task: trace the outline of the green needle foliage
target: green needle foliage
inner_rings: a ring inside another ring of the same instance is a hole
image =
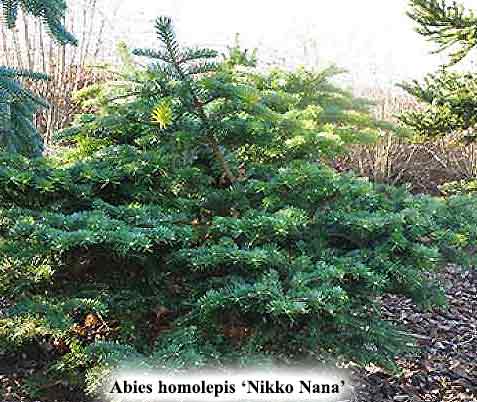
[[[441,52],[445,50],[452,49],[449,65],[454,65],[463,59],[477,44],[477,18],[471,10],[466,10],[463,5],[455,1],[443,0],[410,0],[411,9],[408,13],[409,17],[418,24],[417,31],[427,39],[435,43],[439,46],[436,52]]]
[[[66,31],[63,24],[65,13],[67,7],[65,0],[0,0],[0,7],[2,11],[3,21],[9,29],[14,28],[16,24],[18,13],[20,9],[25,13],[38,18],[45,24],[49,32],[59,43],[76,45],[77,42],[73,35]]]
[[[448,66],[444,66],[442,70],[435,74],[429,74],[422,83],[415,81],[400,86],[423,103],[423,107],[418,110],[403,113],[400,118],[403,123],[425,137],[435,137],[452,134],[459,134],[467,141],[473,141],[477,112],[475,100],[476,94],[476,76],[473,72],[461,73],[448,71],[446,67],[456,64],[464,58],[477,44],[477,18],[471,10],[465,10],[463,6],[453,2],[438,0],[412,0],[409,15],[418,25],[418,32],[439,45],[438,53],[451,48],[450,60]]]
[[[138,50],[133,53],[151,58],[150,66],[138,70],[124,47],[120,49],[127,64],[117,81],[85,90],[77,96],[97,113],[80,116],[74,126],[61,134],[61,141],[70,148],[58,158],[28,160],[22,156],[0,155],[0,292],[14,305],[0,321],[0,346],[20,352],[41,351],[47,355],[49,379],[37,378],[36,382],[66,381],[94,393],[104,375],[115,366],[179,368],[294,361],[339,358],[389,365],[408,340],[381,318],[376,297],[386,292],[402,293],[426,304],[440,301],[440,291],[425,275],[442,261],[459,258],[461,250],[476,241],[475,208],[454,201],[452,212],[447,202],[429,198],[415,198],[404,190],[375,186],[364,180],[334,172],[322,162],[351,142],[374,139],[383,129],[394,129],[370,117],[368,104],[331,84],[337,69],[312,72],[303,70],[260,72],[238,57],[236,48],[233,59],[218,63],[213,50],[183,48],[177,42],[170,19],[159,18],[155,26],[162,45],[158,50]]]
[[[28,71],[21,71],[4,66],[0,66],[0,149],[12,152],[17,152],[31,157],[41,155],[43,148],[43,140],[33,123],[34,114],[41,107],[48,107],[47,103],[25,88],[20,81],[25,79],[34,80],[41,80],[48,79],[47,75]],[[19,9],[25,13],[41,19],[46,25],[51,35],[61,44],[76,44],[75,38],[64,29],[63,22],[66,7],[66,3],[62,0],[0,0],[0,7],[2,11],[2,17],[0,23],[5,23],[8,28],[13,29],[15,25]]]
[[[477,76],[472,73],[462,73],[443,71],[437,74],[429,74],[422,83],[415,80],[411,83],[402,84],[401,87],[421,101],[424,106],[418,110],[409,111],[401,114],[400,119],[403,123],[417,131],[421,135],[432,138],[453,134],[459,134],[464,140],[469,142],[475,140],[474,128],[477,122]]]
[[[39,107],[47,107],[46,102],[36,96],[30,91],[24,88],[18,80],[18,78],[26,78],[32,80],[43,80],[48,78],[45,74],[35,73],[27,71],[22,71],[0,66],[0,147],[9,152],[16,152],[27,155],[36,156],[41,155],[43,148],[43,143],[41,137],[37,132],[33,124],[33,116]]]

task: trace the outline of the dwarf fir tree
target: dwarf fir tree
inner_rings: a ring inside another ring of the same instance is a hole
[[[160,17],[155,26],[162,46],[156,50],[138,50],[133,53],[151,58],[148,68],[134,70],[131,58],[120,80],[83,91],[79,96],[95,113],[79,116],[76,125],[62,134],[62,142],[71,148],[55,158],[31,160],[4,154],[0,157],[0,292],[12,306],[0,320],[0,347],[20,354],[35,350],[48,350],[48,379],[42,370],[37,381],[66,383],[95,391],[104,375],[115,366],[177,368],[251,364],[341,358],[387,365],[405,344],[402,334],[381,319],[376,297],[387,292],[405,294],[423,302],[435,301],[440,291],[425,279],[425,274],[450,254],[456,255],[464,238],[475,241],[475,225],[468,225],[477,209],[465,210],[466,217],[450,229],[449,220],[459,215],[457,207],[450,214],[446,202],[428,198],[415,198],[403,190],[375,186],[364,180],[336,173],[321,162],[348,143],[377,136],[381,130],[393,128],[371,118],[367,103],[330,83],[336,69],[262,72],[236,62],[218,62],[212,50],[180,47],[169,19]]]

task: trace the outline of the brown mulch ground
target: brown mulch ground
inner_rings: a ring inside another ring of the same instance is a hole
[[[390,401],[411,402],[477,402],[477,270],[465,270],[450,265],[438,274],[448,298],[448,309],[427,311],[418,308],[411,300],[396,296],[388,296],[383,299],[383,310],[387,319],[403,325],[408,333],[413,334],[420,352],[418,355],[410,355],[397,358],[398,365],[402,370],[402,376],[394,376],[385,373],[381,370],[372,368],[355,370],[356,388],[354,402],[386,402]]]
[[[477,402],[477,270],[466,270],[450,265],[437,275],[444,287],[448,298],[448,308],[428,311],[419,308],[409,299],[396,296],[386,296],[383,300],[384,315],[389,320],[403,325],[408,333],[413,334],[417,344],[419,353],[398,357],[397,362],[402,371],[400,376],[392,375],[376,368],[354,369],[355,393],[352,402]],[[0,390],[6,391],[11,390],[8,396],[8,402],[23,400],[15,396],[15,390],[21,389],[21,379],[15,376],[7,375],[0,364]]]

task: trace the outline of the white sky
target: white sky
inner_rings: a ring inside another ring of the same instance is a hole
[[[117,27],[119,35],[134,47],[154,46],[154,35],[152,21],[159,15],[165,14],[174,18],[180,39],[190,44],[205,45],[222,49],[233,42],[236,33],[240,33],[240,40],[245,48],[259,47],[259,57],[270,59],[282,58],[287,65],[322,65],[332,62],[352,72],[348,77],[350,84],[368,86],[387,86],[403,80],[422,77],[425,73],[433,71],[445,60],[442,56],[429,54],[434,47],[414,32],[412,21],[405,14],[408,0],[221,0],[109,0],[116,4],[121,3],[119,11],[122,21],[129,21]],[[464,5],[475,5],[475,0],[463,0]]]

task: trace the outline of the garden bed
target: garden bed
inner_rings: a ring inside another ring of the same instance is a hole
[[[402,356],[398,360],[398,365],[404,371],[400,377],[387,374],[381,370],[370,368],[355,371],[359,385],[356,389],[355,402],[379,402],[395,401],[408,402],[446,402],[477,401],[477,271],[464,270],[454,266],[447,266],[438,276],[446,290],[449,308],[430,311],[421,310],[407,298],[392,296],[386,296],[383,302],[385,318],[404,325],[407,332],[414,335],[418,348],[417,355]]]

